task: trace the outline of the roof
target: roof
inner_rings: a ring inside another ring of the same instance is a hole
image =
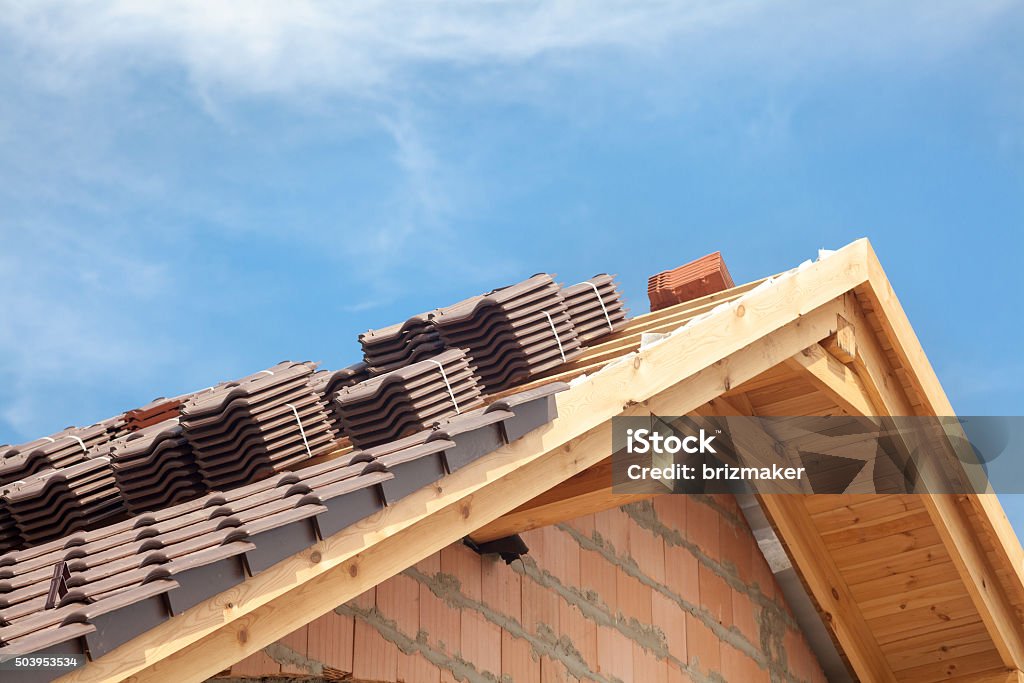
[[[305,547],[275,548],[277,557],[230,587],[136,633],[83,668],[65,676],[66,680],[202,680],[467,534],[479,542],[630,501],[611,493],[607,464],[612,436],[611,418],[622,415],[755,414],[805,414],[954,415],[950,405],[868,241],[861,240],[788,272],[636,318],[540,377],[491,394],[489,407],[475,413],[463,434],[504,424],[490,440],[492,448],[454,468],[434,469],[439,475],[427,486],[410,487],[391,504],[351,524],[339,523],[329,534],[311,527],[322,511],[288,509],[289,523],[307,526]],[[861,497],[766,495],[758,499],[845,660],[861,681],[1024,680],[1024,553],[994,495],[921,495]],[[318,477],[351,470],[356,478],[316,482],[348,491],[365,477],[369,488],[404,478],[388,471],[397,462],[428,460],[458,440],[461,427],[454,418],[446,435],[369,454],[369,460],[355,462],[349,449],[338,449],[313,461]],[[261,552],[259,534],[276,528],[246,517],[240,525],[255,524],[255,532],[235,541],[230,528],[220,529],[241,554]],[[153,577],[140,585],[155,596],[174,578]],[[520,414],[531,414],[530,429],[511,427]],[[368,470],[379,459],[385,471]]]

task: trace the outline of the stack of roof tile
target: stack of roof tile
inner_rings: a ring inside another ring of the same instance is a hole
[[[475,370],[470,364],[465,352],[460,349],[451,349],[435,356],[342,389],[335,393],[333,402],[338,413],[343,431],[357,447],[366,447],[397,439],[425,428],[437,420],[474,408],[482,403],[481,392]]]
[[[674,269],[662,272],[649,278],[648,289],[651,311],[656,311],[677,304],[731,288],[734,284],[720,252],[715,252]]]
[[[387,500],[398,499],[451,473],[506,444],[514,442],[529,432],[551,422],[558,416],[554,395],[568,388],[567,384],[555,382],[531,390],[523,391],[495,402],[485,408],[474,409],[437,422],[430,429],[417,432],[407,437],[355,452],[351,456],[351,462],[372,461],[379,463],[395,474],[395,479],[382,485]]]
[[[452,471],[553,420],[557,416],[554,395],[567,385],[553,384],[511,396],[491,406],[455,416],[432,429],[378,449],[356,453],[294,472],[285,472],[231,491],[210,493],[198,499],[90,531],[74,533],[44,545],[0,555],[0,658],[16,654],[86,654],[94,660],[143,632],[361,520]],[[38,680],[48,680],[58,674],[42,672]]]
[[[16,526],[22,544],[30,546],[58,538],[76,530],[94,527],[124,513],[124,505],[117,488],[109,458],[97,457],[57,470],[47,470],[5,486],[0,496]]]
[[[220,385],[189,400],[182,407],[182,424],[186,438],[191,446],[203,482],[211,489],[237,486],[291,467],[302,461],[331,449],[336,436],[322,398],[308,383],[316,364],[285,362],[238,381]]]
[[[448,348],[462,348],[466,350],[487,392],[501,391],[517,383],[575,358],[582,350],[559,287],[549,274],[538,274],[520,283],[431,312],[431,318]]]
[[[445,346],[438,332],[431,323],[427,314],[421,314],[410,318],[402,323],[364,333],[358,337],[364,353],[364,361],[371,375],[382,374],[437,354],[444,350]]]
[[[8,508],[7,502],[0,495],[0,553],[4,553],[22,546],[22,541],[16,525],[15,521]]]
[[[109,449],[113,472],[119,490],[129,511],[135,513],[161,508],[194,498],[206,492],[190,447],[177,417],[142,429],[112,442]]]
[[[116,418],[83,428],[70,427],[53,435],[17,446],[0,448],[0,486],[19,480],[48,469],[65,467],[81,462],[91,455],[99,452],[100,447],[109,441],[123,421]]]
[[[333,400],[335,393],[340,390],[367,380],[370,376],[368,367],[365,363],[361,362],[336,371],[321,370],[314,373],[310,380],[310,385],[321,397],[327,406],[332,425],[340,436],[344,434],[341,422],[341,417]]]
[[[613,275],[600,274],[580,283],[562,288],[563,297],[578,338],[584,347],[605,336],[626,325],[628,311]]]
[[[130,432],[134,432],[179,416],[180,412],[180,407],[186,397],[170,398],[159,398],[140,408],[126,411],[124,415],[126,429]]]

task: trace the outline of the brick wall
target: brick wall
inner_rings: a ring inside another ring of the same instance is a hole
[[[778,591],[773,578],[732,496],[664,496],[522,534],[531,551],[527,557],[508,566],[495,557],[480,557],[460,543],[450,546],[235,666],[225,675],[235,679],[284,676],[314,680],[501,683],[580,680],[605,682],[758,681],[822,682],[826,680]]]

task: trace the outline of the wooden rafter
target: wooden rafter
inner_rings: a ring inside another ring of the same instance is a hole
[[[867,391],[857,374],[841,362],[819,344],[815,344],[788,359],[787,365],[805,373],[814,385],[828,395],[847,413],[853,415],[875,415],[876,410]]]
[[[1024,551],[994,493],[958,497],[930,495],[926,505],[932,518],[940,530],[972,598],[978,608],[1006,665],[1017,675],[1024,670],[1024,630],[998,579],[993,575],[996,569],[983,551],[979,552],[975,531],[964,522],[965,505],[977,515],[995,548],[994,563],[1015,578],[1017,588],[1024,584]],[[923,349],[870,244],[866,244],[866,263],[869,275],[868,283],[860,289],[878,313],[880,323],[928,413],[937,416],[954,417],[955,413]]]
[[[808,513],[801,496],[785,494],[759,495],[759,499],[777,534],[783,541],[790,558],[824,616],[824,622],[840,646],[851,666],[862,681],[895,683],[896,679],[865,619]]]

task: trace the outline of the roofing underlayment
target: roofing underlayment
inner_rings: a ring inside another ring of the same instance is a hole
[[[481,543],[637,499],[611,493],[608,469],[614,416],[668,415],[953,415],[953,411],[866,239],[789,271],[628,320],[608,277],[562,290],[545,275],[362,336],[365,364],[326,375],[307,364],[287,364],[180,399],[181,426],[142,422],[168,410],[156,403],[130,416],[134,440],[122,418],[29,444],[6,456],[0,471],[22,478],[0,514],[13,518],[0,540],[19,548],[0,557],[0,652],[48,651],[85,652],[90,661],[62,681],[202,681],[464,536]],[[1024,554],[994,495],[893,494],[853,496],[760,495],[753,499],[785,553],[779,568],[793,571],[848,672],[864,681],[1024,681]],[[57,528],[39,512],[45,501],[71,520]],[[166,478],[156,454],[166,452],[185,474]],[[103,431],[116,446],[102,457],[89,452]],[[336,432],[358,430],[359,449]]]

